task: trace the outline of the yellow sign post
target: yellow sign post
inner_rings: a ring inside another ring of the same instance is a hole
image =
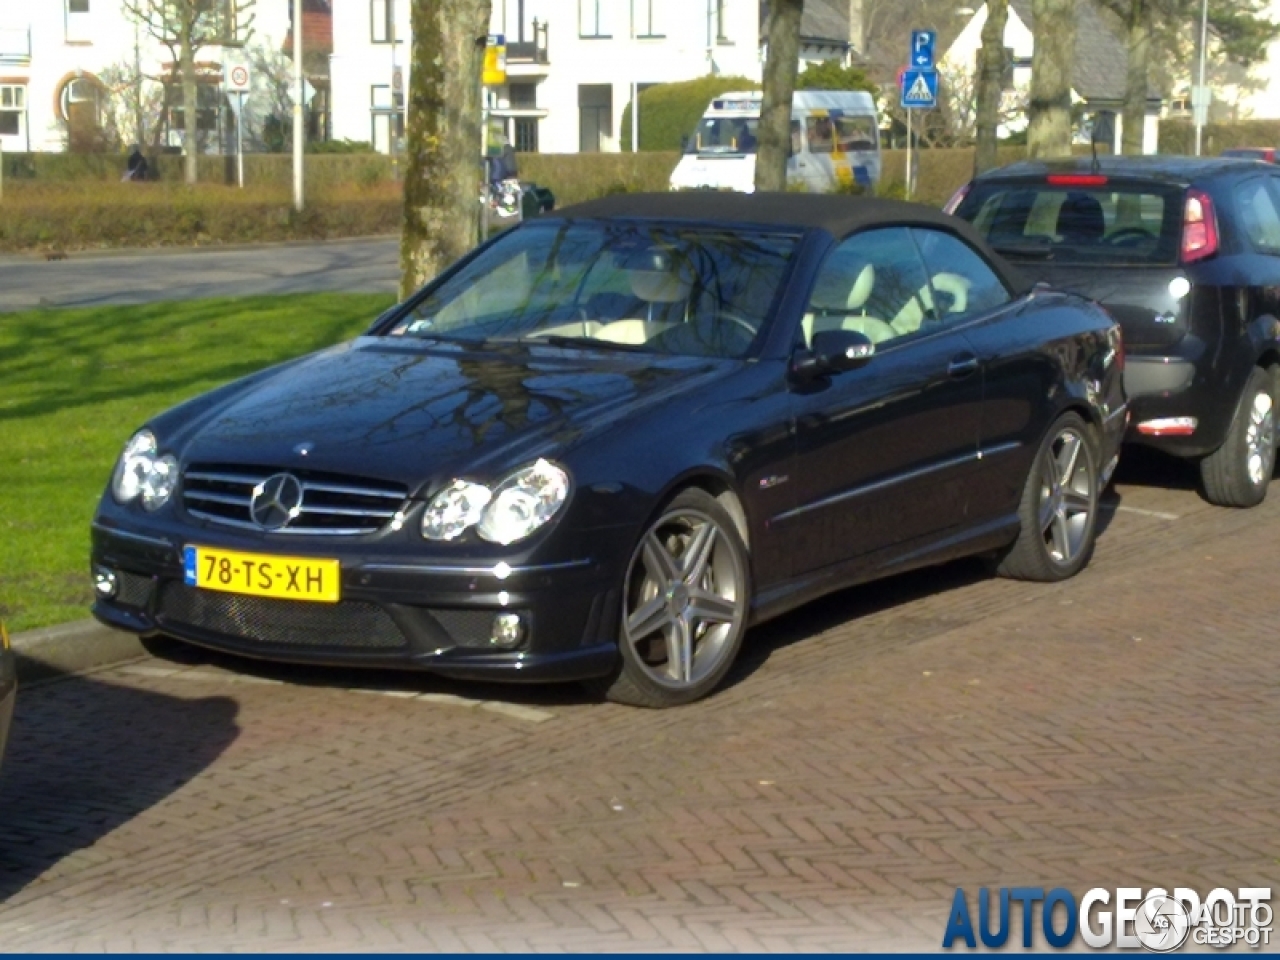
[[[506,84],[506,48],[504,35],[488,35],[483,66],[482,85],[491,86]]]

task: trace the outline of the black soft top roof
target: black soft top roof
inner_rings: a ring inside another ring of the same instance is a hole
[[[746,194],[723,191],[675,191],[662,193],[616,194],[555,210],[538,218],[586,219],[617,218],[748,226],[800,231],[812,229],[825,231],[838,241],[861,229],[886,226],[919,226],[937,228],[957,235],[981,252],[1011,289],[1021,294],[1031,286],[1017,271],[995,254],[968,223],[927,205],[893,200],[842,195],[770,192]]]

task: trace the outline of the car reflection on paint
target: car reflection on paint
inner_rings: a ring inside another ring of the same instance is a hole
[[[1025,286],[962,222],[923,207],[852,197],[705,194],[614,197],[551,213],[494,239],[377,321],[364,337],[231,383],[150,420],[127,444],[93,522],[94,614],[113,626],[263,658],[344,666],[399,666],[464,678],[583,681],[615,700],[652,707],[687,703],[711,692],[729,672],[747,627],[847,585],[968,554],[992,553],[1006,575],[1050,582],[1076,574],[1090,559],[1100,491],[1114,466],[1125,419],[1119,330],[1102,308],[1073,296]]]

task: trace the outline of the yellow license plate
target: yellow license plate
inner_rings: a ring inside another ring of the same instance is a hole
[[[333,603],[340,600],[340,562],[335,559],[321,559],[247,553],[197,546],[187,546],[184,551],[184,582],[190,586],[245,595]]]

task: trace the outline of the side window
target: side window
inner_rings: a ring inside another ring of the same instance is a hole
[[[941,231],[916,228],[913,232],[926,266],[933,295],[931,304],[942,319],[957,318],[989,311],[1009,302],[1011,298],[1006,286],[983,258],[961,239]]]
[[[814,333],[830,330],[851,330],[863,333],[876,343],[885,343],[909,336],[937,322],[928,307],[930,297],[927,274],[917,248],[907,228],[884,228],[857,234],[845,240],[828,256],[817,277],[803,321],[805,344],[810,346]]]
[[[806,132],[809,153],[832,153],[834,141],[834,129],[830,117],[810,116],[805,118]]]
[[[1253,247],[1260,252],[1280,253],[1280,215],[1272,192],[1267,189],[1268,178],[1259,177],[1247,181],[1237,186],[1235,192],[1236,206],[1242,229]]]

